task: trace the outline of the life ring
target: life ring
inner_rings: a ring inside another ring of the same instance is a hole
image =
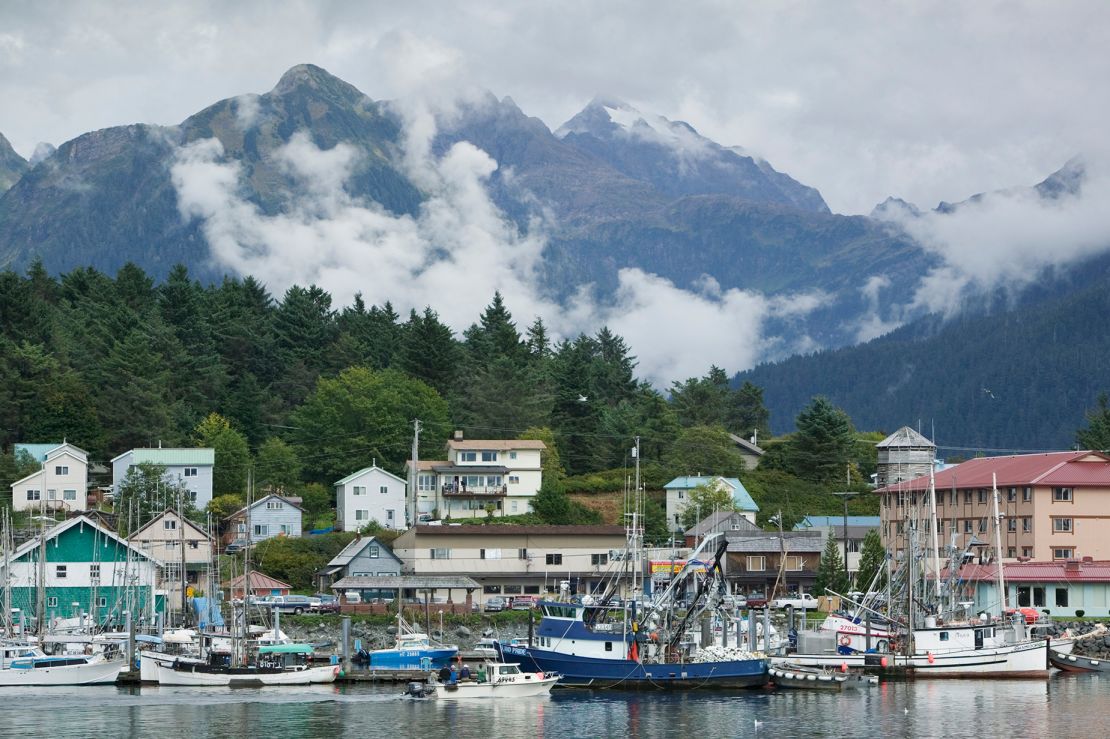
[[[849,636],[845,635],[840,638],[839,642],[841,646],[848,647],[851,643],[851,639]]]

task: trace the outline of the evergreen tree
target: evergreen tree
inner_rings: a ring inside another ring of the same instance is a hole
[[[216,413],[211,413],[194,428],[193,439],[198,447],[215,449],[215,458],[213,472],[213,495],[237,494],[246,489],[248,467],[252,466],[248,443],[241,433],[232,428],[228,420]]]
[[[760,438],[771,437],[770,420],[770,411],[764,406],[763,389],[746,380],[742,386],[730,393],[725,410],[725,427],[748,439],[755,431]]]
[[[295,449],[280,438],[270,437],[258,449],[254,465],[256,484],[283,494],[293,494],[300,486],[300,477],[303,466]]]
[[[1076,440],[1079,448],[1085,450],[1110,451],[1110,397],[1105,393],[1101,393],[1098,398],[1096,407],[1086,412],[1087,427],[1076,432]]]
[[[679,422],[683,427],[698,426],[724,426],[730,393],[726,374],[720,368],[713,366],[705,378],[690,378],[681,383],[673,382],[671,390],[671,402]]]
[[[858,571],[856,577],[856,589],[865,591],[869,588],[881,591],[885,586],[886,553],[882,545],[879,531],[873,530],[868,532],[863,541]],[[876,574],[880,574],[880,578],[872,584]]]
[[[452,394],[457,381],[462,355],[450,328],[441,322],[435,311],[427,306],[422,315],[412,311],[403,331],[397,366],[403,372],[435,389],[443,397]]]
[[[846,471],[854,460],[855,442],[855,431],[847,415],[822,396],[817,396],[796,418],[797,432],[791,440],[787,451],[788,461],[797,476],[820,482],[828,482],[845,479]]]
[[[819,564],[815,581],[815,590],[817,595],[824,595],[829,590],[842,594],[848,591],[846,576],[844,570],[844,563],[840,553],[840,548],[834,537],[828,536]]]
[[[700,426],[681,430],[664,460],[666,467],[675,475],[718,475],[728,477],[738,477],[745,468],[743,458],[726,432],[721,427],[708,427]]]

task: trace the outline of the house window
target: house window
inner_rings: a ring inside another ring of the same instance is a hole
[[[597,566],[608,565],[608,553],[592,553],[591,556],[591,565]]]
[[[681,489],[677,491],[677,498],[682,501],[685,497],[684,491],[685,493],[685,491]]]
[[[1042,586],[1035,586],[1032,588],[1033,592],[1033,606],[1042,608],[1046,605],[1045,596],[1045,588]]]
[[[1017,489],[1014,487],[1009,487],[1007,494],[1007,502],[1016,502],[1017,496]]]
[[[525,560],[528,558],[528,552],[527,548],[518,548],[518,559]]]
[[[1054,532],[1072,532],[1072,518],[1053,518],[1053,528]]]
[[[184,477],[196,477],[198,474],[198,469],[194,467],[186,467],[183,471]]]
[[[47,496],[48,500],[55,500],[57,496],[57,492],[56,489],[48,489]]]
[[[26,490],[26,499],[29,501],[37,501],[41,499],[41,495],[39,490]]]
[[[418,488],[420,491],[431,492],[435,490],[436,484],[436,480],[435,475],[426,474],[418,475]]]
[[[268,525],[262,524],[255,524],[253,528],[255,536],[268,536]]]
[[[451,550],[448,548],[434,548],[430,550],[431,552],[431,559],[436,560],[445,560],[450,559]]]
[[[483,451],[481,454],[481,460],[484,462],[496,462],[498,458],[497,452],[493,451]]]
[[[60,476],[61,475],[69,475],[69,470],[68,466],[55,466],[55,474]]]
[[[964,504],[972,504],[972,491],[967,489],[964,493]]]
[[[1032,547],[1022,547],[1022,556],[1024,557],[1031,558],[1033,551]]]
[[[1009,558],[1016,558],[1016,553],[1017,551],[1016,547],[1008,547],[1006,556]]]
[[[964,533],[973,533],[973,521],[970,519],[964,519]]]
[[[386,518],[387,522],[395,522],[395,513],[394,509],[386,509]]]
[[[1072,488],[1062,487],[1053,488],[1053,498],[1054,502],[1070,502],[1072,499]]]
[[[514,475],[510,475],[508,479],[509,483],[512,484],[517,484],[521,481],[520,480],[519,476]]]
[[[63,491],[63,500],[74,501],[76,500],[76,490],[72,489]]]
[[[384,485],[383,485],[379,487],[379,493],[382,494],[388,494],[389,492],[388,486]]]
[[[164,529],[167,530],[175,530],[177,526],[177,521],[173,519],[166,519],[163,521]]]
[[[979,504],[985,504],[987,501],[987,489],[978,489],[977,499]]]
[[[513,500],[515,501],[511,501],[511,512],[513,513],[517,513],[518,511],[518,501]]]
[[[99,596],[97,600],[97,606],[101,608],[107,607],[107,597],[103,596]]]
[[[786,570],[795,572],[802,571],[804,562],[803,558],[800,556],[792,555],[788,555],[785,560]]]
[[[987,531],[987,519],[980,519],[979,522],[978,529],[979,533],[983,533]]]
[[[563,555],[560,553],[550,553],[545,555],[545,563],[548,565],[562,565]]]
[[[517,452],[513,451],[512,451],[510,452],[509,453],[509,457],[512,461],[513,460],[517,459]]]
[[[957,492],[954,490],[950,491],[949,501],[950,505],[954,506],[957,505]]]
[[[366,486],[353,486],[353,495],[355,496],[366,495]]]
[[[57,607],[58,603],[57,597],[48,597],[46,600],[46,606],[52,608]]]
[[[98,580],[100,577],[100,564],[90,564],[90,570],[89,574],[91,580]]]
[[[67,577],[67,565],[56,565],[55,576],[60,579]]]
[[[1058,587],[1055,590],[1055,605],[1058,607],[1068,607],[1069,605],[1068,588]]]
[[[280,533],[283,535],[288,535],[292,533],[290,525],[286,524],[280,524]]]
[[[474,462],[477,460],[477,456],[476,452],[470,451],[459,452],[459,458],[460,462]]]
[[[1022,517],[1022,530],[1026,533],[1031,532],[1031,517]]]
[[[483,593],[488,594],[501,594],[502,590],[500,585],[483,585]]]
[[[283,501],[271,500],[267,502],[267,510],[279,510],[283,509]]]
[[[1017,528],[1017,520],[1013,518],[1007,518],[1007,532],[1016,532]]]
[[[501,559],[501,548],[496,548],[494,549],[480,549],[480,558],[484,560],[497,560]]]
[[[196,540],[191,540],[188,542],[190,550],[191,549],[195,550],[199,548],[199,542]]]
[[[1032,488],[1026,485],[1023,489],[1023,502],[1030,502],[1032,499]]]
[[[1067,560],[1072,558],[1074,553],[1074,548],[1053,548],[1053,560]]]
[[[368,510],[363,509],[355,510],[355,521],[364,521],[369,519]]]
[[[747,571],[763,571],[766,569],[764,556],[747,556]]]

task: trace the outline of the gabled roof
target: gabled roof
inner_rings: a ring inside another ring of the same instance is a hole
[[[400,562],[399,558],[394,555],[389,547],[372,536],[368,537],[357,537],[350,542],[328,563],[327,567],[342,567],[347,565],[371,544],[375,544],[385,553],[395,560]]]
[[[524,450],[546,450],[546,444],[540,440],[448,440],[447,445],[448,449],[461,450],[492,450],[501,451]]]
[[[936,449],[935,444],[918,432],[908,426],[903,426],[892,434],[887,437],[876,445],[876,448],[901,448]]]
[[[133,464],[141,464],[145,463],[172,466],[188,465],[193,466],[214,466],[214,449],[210,448],[135,448],[121,454],[111,460],[112,463],[130,454]]]
[[[825,546],[825,539],[819,535],[800,535],[796,532],[785,532],[780,539],[780,535],[776,532],[765,532],[754,534],[731,532],[725,532],[728,544],[727,551],[744,553],[761,552],[778,553],[785,549],[787,555],[802,553],[822,552]]]
[[[334,486],[344,485],[369,472],[376,470],[390,477],[403,484],[407,484],[407,481],[375,465],[373,465],[357,471],[333,483]]]
[[[211,540],[211,536],[197,525],[186,517],[180,516],[172,509],[166,509],[132,534],[130,538],[142,540],[141,534],[156,524],[160,524],[165,517],[169,514],[173,514],[174,518],[182,522],[202,537]]]
[[[18,443],[13,445],[13,454],[18,454],[19,451],[25,451],[34,458],[36,462],[43,463],[54,454],[68,451],[76,458],[80,458],[82,462],[87,462],[88,452],[72,444],[64,441],[60,443],[34,443],[30,444]]]
[[[64,456],[67,456],[82,464],[87,464],[87,458],[83,458],[77,454],[73,453],[71,449],[79,452],[83,451],[69,445],[62,445],[53,449],[47,459],[47,461],[54,461]],[[44,475],[46,467],[44,461],[41,468],[10,484],[12,487],[25,482],[37,476]]]
[[[417,471],[431,471],[436,466],[444,466],[450,464],[447,460],[420,460],[416,465]],[[413,460],[409,459],[406,462],[406,468],[412,468],[413,464]]]
[[[288,590],[293,589],[291,585],[257,571],[250,572],[250,582],[249,589],[253,591],[260,588],[267,589],[281,589]],[[242,589],[244,582],[244,574],[239,576],[225,583],[223,587],[231,589]]]
[[[741,511],[752,512],[758,512],[760,509],[738,478],[728,478],[717,476],[680,476],[666,484],[664,488],[668,490],[689,490],[702,485],[706,485],[716,481],[720,481],[732,489],[733,504]]]
[[[1110,582],[1110,561],[1060,561],[1047,562],[1003,562],[1003,572],[1006,582]],[[960,578],[969,581],[992,581],[997,579],[997,565],[992,563],[987,565],[973,564],[963,566],[960,570]]]
[[[275,494],[269,494],[249,504],[251,506],[244,506],[227,518],[230,519],[246,512],[248,508],[254,508],[272,498],[276,498],[289,505],[297,509],[303,513],[304,511],[303,507],[289,498]]]
[[[737,445],[741,447],[746,451],[757,456],[762,456],[766,453],[763,449],[749,440],[732,433],[728,433],[729,438]]]
[[[44,534],[45,542],[56,538],[79,524],[87,524],[126,548],[130,549],[140,556],[159,566],[164,564],[126,541],[88,516],[78,515],[63,522],[47,530]],[[38,548],[40,540],[36,537],[25,542],[14,550],[11,556],[13,561]]]
[[[1071,451],[1036,454],[975,458],[934,474],[936,490],[972,488],[992,488],[992,474],[997,477],[997,487],[1021,486],[1110,487],[1110,456],[1094,451]],[[892,483],[876,492],[894,492],[900,490],[928,490],[929,479],[926,475],[906,482]]]
[[[844,516],[834,516],[816,515],[814,516],[805,516],[802,521],[793,526],[795,531],[819,527],[829,527],[840,528],[845,525]],[[881,524],[881,516],[854,516],[848,515],[847,520],[848,527],[858,527],[878,529]]]
[[[709,533],[728,530],[757,531],[761,530],[757,525],[752,523],[741,515],[741,513],[733,511],[715,511],[691,528],[684,532],[684,536],[703,536]],[[737,528],[733,528],[734,524]]]

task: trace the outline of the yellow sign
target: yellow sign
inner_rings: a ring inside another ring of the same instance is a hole
[[[678,574],[688,563],[684,560],[663,560],[661,561],[650,561],[650,568],[651,574]],[[693,561],[687,569],[689,571],[694,571],[705,572],[705,563],[698,561]]]
[[[186,596],[190,598],[192,598],[194,594],[194,590],[193,586],[189,585],[186,590]]]

